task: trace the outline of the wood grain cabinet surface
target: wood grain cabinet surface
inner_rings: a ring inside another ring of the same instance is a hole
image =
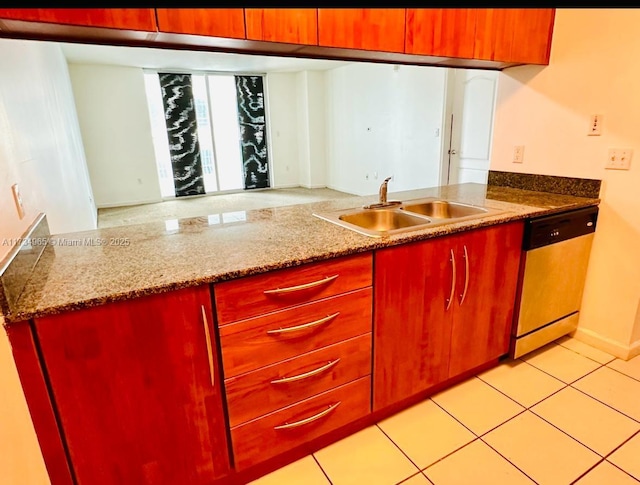
[[[244,10],[240,8],[234,9],[218,9],[214,8],[204,9],[188,9],[172,8],[166,9],[160,8],[156,10],[159,31],[164,32],[219,37],[242,39],[246,38],[244,18]]]
[[[72,25],[146,31],[154,32],[157,30],[155,13],[154,9],[149,8],[145,9],[126,8],[122,9],[110,8],[106,9],[98,8],[86,8],[80,9],[58,8],[40,9],[33,8],[29,9],[0,9],[0,18]]]
[[[318,33],[320,46],[402,53],[404,52],[405,30],[405,9],[327,9],[319,8],[318,13]]]
[[[177,483],[208,484],[227,475],[230,469],[222,395],[222,379],[217,360],[209,286],[204,286],[130,300],[36,319],[35,328],[52,391],[52,399],[59,413],[64,438],[68,447],[73,469],[79,484],[151,483],[172,485]]]
[[[295,9],[289,8],[279,9],[275,8],[261,9],[253,9],[247,8],[245,12],[247,39],[261,41],[278,42],[309,45],[318,45],[318,32],[317,9]]]
[[[373,406],[375,412],[508,353],[510,332],[517,280],[523,226],[521,221],[381,250],[375,254]]]

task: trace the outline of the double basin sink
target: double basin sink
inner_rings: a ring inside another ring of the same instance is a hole
[[[391,202],[387,204],[375,204],[361,208],[343,210],[325,213],[315,213],[312,215],[368,236],[379,237],[418,230],[433,226],[493,215],[502,212],[494,209],[434,198],[410,200],[405,202]]]

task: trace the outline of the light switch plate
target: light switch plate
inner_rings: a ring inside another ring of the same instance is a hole
[[[629,148],[610,148],[608,153],[607,162],[605,167],[606,169],[621,170],[630,170],[630,164],[633,153],[633,149]]]
[[[21,197],[19,190],[18,184],[17,183],[12,185],[12,192],[16,209],[18,213],[20,219],[23,219],[25,214],[23,205]]]

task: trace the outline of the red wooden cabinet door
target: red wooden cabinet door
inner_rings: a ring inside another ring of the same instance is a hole
[[[35,325],[52,391],[78,483],[91,485],[125,483],[148,484],[209,484],[228,473],[229,461],[221,394],[221,380],[214,341],[207,345],[207,334],[214,337],[209,288],[202,286],[36,319]]]
[[[317,9],[283,9],[270,8],[266,9],[245,9],[245,16],[247,39],[253,40],[312,45],[318,45],[318,36]]]
[[[479,59],[548,65],[555,13],[555,9],[530,9],[478,9],[475,37],[474,57]]]
[[[186,9],[174,8],[164,9],[156,9],[159,32],[166,32],[242,39],[246,38],[245,32],[244,9],[218,9],[214,8],[204,9]]]
[[[449,377],[453,377],[486,363],[508,353],[522,241],[523,225],[520,221],[483,229],[474,230],[457,236],[458,243],[456,247],[457,279],[454,306],[454,311],[449,368]]]
[[[476,20],[478,9],[407,9],[406,32],[406,40],[405,53],[446,57],[472,58],[474,53],[474,37],[476,25]]]
[[[150,31],[157,31],[154,9],[107,9],[93,8],[77,9],[53,8],[51,9],[0,9],[0,18],[51,23],[97,27],[102,27],[131,30]]]
[[[445,237],[376,251],[375,257],[374,312],[374,377],[373,410],[379,410],[409,397],[445,380],[448,375],[449,349],[453,304],[447,310],[447,303],[453,283],[453,269],[450,255],[456,238]]]
[[[320,46],[345,48],[404,53],[405,9],[320,9],[318,11],[318,37]]]

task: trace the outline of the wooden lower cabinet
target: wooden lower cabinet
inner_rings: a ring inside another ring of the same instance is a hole
[[[523,226],[520,221],[381,250],[375,253],[373,404],[375,412],[508,353],[509,339],[518,273]]]
[[[237,470],[241,470],[287,451],[365,416],[370,412],[370,400],[371,378],[367,376],[254,420],[231,429],[235,466]]]
[[[217,360],[209,286],[203,286],[35,319],[35,328],[52,391],[52,399],[58,411],[64,439],[67,445],[77,483],[90,485],[126,483],[145,484],[208,484],[227,475],[230,469],[226,429],[221,393],[222,381]]]

